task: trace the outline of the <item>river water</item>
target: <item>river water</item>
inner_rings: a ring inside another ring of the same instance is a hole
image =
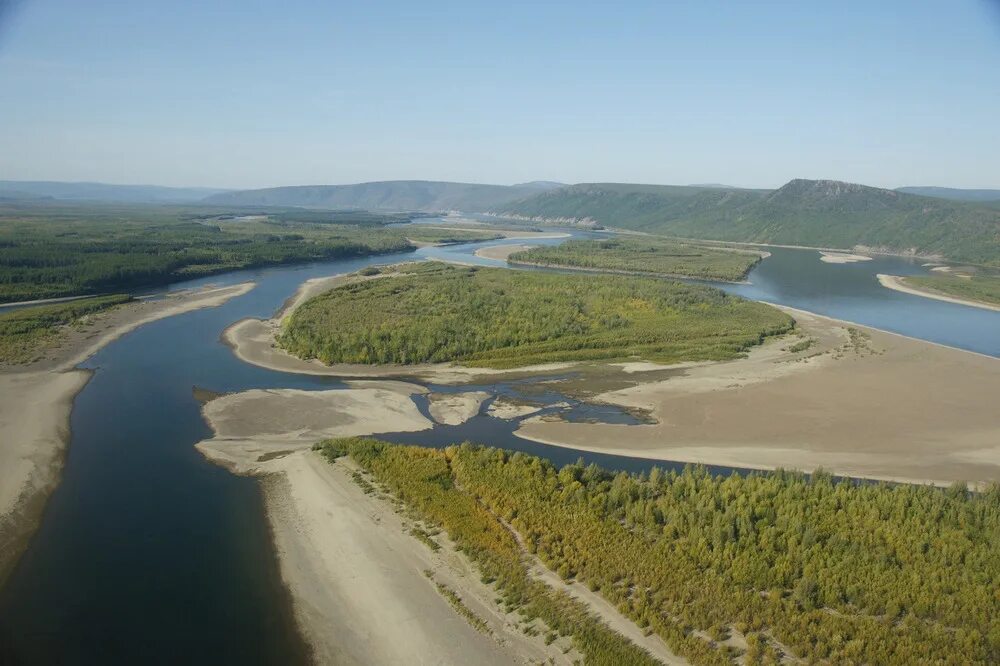
[[[51,498],[36,536],[0,594],[0,664],[294,664],[306,661],[306,650],[296,631],[269,538],[258,482],[235,476],[203,459],[193,445],[210,434],[192,392],[195,386],[221,392],[270,387],[328,389],[343,386],[337,379],[280,373],[241,363],[218,339],[228,325],[244,317],[270,317],[305,279],[420,257],[440,257],[487,265],[502,265],[472,254],[490,242],[421,250],[411,253],[233,273],[178,285],[172,289],[255,280],[255,290],[224,305],[150,323],[111,344],[83,365],[96,373],[76,400],[71,418],[72,436],[61,483]],[[862,263],[838,265],[821,263],[816,251],[777,248],[750,276],[750,285],[723,285],[729,291],[752,298],[784,304],[994,356],[1000,356],[1000,314],[884,290],[874,278],[876,272],[902,275],[926,273],[917,261],[888,257]],[[512,434],[516,426],[482,414],[463,425],[389,436],[394,441],[440,445],[469,439],[544,455],[559,464],[580,458],[612,469],[647,470],[649,461],[580,452],[524,441]],[[569,416],[630,423],[630,415],[575,404]],[[527,387],[507,384],[490,390],[516,394]],[[561,395],[531,395],[545,405],[562,400]]]

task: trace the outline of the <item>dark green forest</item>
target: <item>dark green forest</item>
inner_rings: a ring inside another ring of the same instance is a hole
[[[411,246],[401,232],[340,224],[272,223],[246,223],[224,212],[214,211],[212,219],[201,219],[207,212],[166,206],[37,204],[27,205],[10,203],[0,205],[0,302],[7,302],[130,290],[218,272],[260,266],[409,250]]]
[[[650,237],[618,237],[605,240],[570,240],[555,246],[541,246],[511,254],[507,261],[512,264],[519,263],[643,274],[688,277],[734,281],[742,279],[760,260],[760,254],[709,248]]]
[[[459,267],[433,261],[401,266],[398,275],[341,286],[304,303],[289,317],[277,341],[283,348],[302,358],[316,358],[325,363],[410,363],[454,361],[473,366],[512,367],[557,361],[641,358],[658,362],[733,359],[771,335],[787,332],[795,324],[789,316],[769,306],[734,297],[716,289],[660,279],[609,275],[567,275],[493,268]]]
[[[961,483],[946,489],[915,485],[861,484],[819,472],[809,476],[783,471],[714,477],[701,467],[687,467],[681,474],[654,469],[648,474],[613,473],[580,463],[558,469],[538,457],[470,445],[440,449],[395,446],[370,439],[333,440],[317,446],[330,460],[347,454],[427,520],[442,527],[495,583],[505,602],[530,617],[541,616],[562,635],[571,636],[592,663],[632,663],[612,637],[591,635],[581,612],[560,606],[540,612],[537,598],[553,595],[525,579],[526,558],[532,554],[565,579],[599,592],[640,625],[660,635],[671,649],[697,664],[728,664],[741,655],[747,664],[777,663],[784,657],[837,664],[991,664],[1000,659],[1000,506],[1000,487],[972,494]],[[517,531],[526,553],[505,530],[505,524]],[[733,635],[744,637],[746,649],[726,640]]]

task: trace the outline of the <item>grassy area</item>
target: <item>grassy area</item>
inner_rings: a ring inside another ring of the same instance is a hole
[[[0,302],[18,301],[131,290],[192,277],[245,268],[412,250],[408,237],[421,242],[451,242],[497,238],[497,233],[488,231],[426,229],[418,226],[390,227],[386,225],[411,218],[407,215],[367,213],[363,211],[237,210],[197,207],[36,202],[0,202]]]
[[[38,358],[45,350],[58,342],[63,327],[82,324],[92,315],[109,309],[131,300],[126,294],[83,299],[61,303],[21,308],[0,314],[0,363],[9,365],[30,363]]]
[[[908,276],[903,279],[904,283],[912,287],[959,298],[967,299],[1000,306],[1000,277],[975,275],[968,277],[962,277],[944,274],[946,275],[916,276]]]
[[[281,346],[293,354],[330,363],[409,363],[454,361],[469,365],[505,368],[558,361],[640,358],[662,362],[735,358],[767,336],[790,331],[794,320],[774,308],[728,295],[716,289],[645,277],[566,275],[490,268],[458,267],[433,261],[406,266],[398,276],[346,285],[311,299],[293,312],[278,339]]]
[[[1000,577],[1000,486],[974,495],[958,484],[947,490],[923,486],[835,482],[827,474],[804,475],[780,472],[714,478],[698,467],[680,473],[612,474],[594,466],[572,465],[559,469],[536,457],[468,445],[438,449],[394,446],[368,439],[328,441],[318,446],[330,460],[347,454],[430,523],[440,525],[496,586],[505,603],[528,617],[541,617],[555,631],[571,638],[590,663],[633,663],[618,635],[595,632],[584,608],[525,576],[525,553],[503,523],[515,530],[525,549],[563,577],[598,592],[639,625],[657,633],[672,650],[696,664],[730,664],[740,655],[747,664],[776,663],[785,655],[810,663],[879,664],[945,663],[986,664],[1000,661],[1000,599],[994,582]],[[746,637],[747,652],[720,643],[736,631]]]
[[[494,240],[503,238],[502,234],[490,229],[481,230],[477,229],[456,228],[452,229],[438,228],[430,228],[426,225],[413,224],[401,230],[407,238],[413,241],[423,243],[437,243],[446,244]]]
[[[760,261],[759,254],[715,249],[653,238],[615,238],[606,240],[586,241],[568,241],[556,246],[545,246],[514,253],[507,259],[512,263],[519,263],[669,276],[674,275],[734,281],[742,279],[750,269]]]

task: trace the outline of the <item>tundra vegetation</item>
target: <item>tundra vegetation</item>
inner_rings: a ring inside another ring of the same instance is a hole
[[[7,302],[126,291],[237,269],[413,250],[409,239],[424,242],[449,242],[497,238],[494,232],[428,229],[419,226],[395,227],[387,225],[406,220],[411,216],[358,211],[250,210],[238,211],[190,207],[112,204],[83,204],[0,201],[0,302]]]
[[[818,472],[810,476],[782,471],[713,477],[703,468],[689,467],[680,473],[653,468],[648,474],[613,473],[581,462],[558,469],[539,457],[467,444],[440,449],[396,446],[367,438],[324,441],[316,447],[331,461],[346,454],[426,521],[446,531],[454,543],[477,564],[485,581],[495,584],[503,604],[530,619],[542,618],[552,631],[571,638],[588,663],[648,663],[649,657],[595,620],[581,603],[527,575],[532,557],[563,577],[599,593],[640,626],[659,635],[672,650],[696,664],[777,663],[788,658],[842,664],[997,663],[1000,658],[1000,599],[995,582],[1000,576],[1000,486],[971,494],[962,483],[947,489],[903,484],[860,484]],[[739,633],[746,641],[729,641]]]
[[[761,259],[760,254],[709,248],[651,237],[623,238],[591,241],[567,241],[557,246],[544,246],[513,253],[507,260],[513,264],[526,264],[657,275],[677,276],[734,281],[742,279]]]
[[[292,354],[328,363],[387,363],[458,362],[465,365],[504,368],[559,361],[642,359],[658,362],[733,359],[769,336],[788,332],[795,324],[789,316],[772,307],[731,296],[713,288],[645,277],[549,274],[493,268],[459,267],[431,261],[400,266],[394,276],[350,283],[309,300],[292,313],[278,337],[279,344]]]
[[[37,359],[47,349],[57,343],[65,326],[83,326],[92,315],[108,310],[131,300],[129,295],[113,295],[82,299],[67,302],[19,308],[0,314],[0,364],[12,365],[29,363]]]

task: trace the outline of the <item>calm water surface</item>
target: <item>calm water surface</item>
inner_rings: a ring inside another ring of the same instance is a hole
[[[501,263],[474,257],[473,250],[493,242],[421,250],[415,253],[235,273],[174,286],[178,288],[255,280],[257,289],[219,308],[194,312],[149,324],[109,345],[84,365],[96,373],[76,400],[71,420],[72,438],[61,484],[52,496],[39,531],[0,594],[0,664],[221,664],[293,664],[306,662],[306,652],[294,626],[271,547],[258,484],[204,461],[192,445],[210,435],[191,391],[196,386],[222,392],[273,386],[320,390],[343,386],[336,379],[276,373],[239,362],[218,339],[224,328],[241,317],[269,317],[303,280],[416,257],[449,257],[487,265]],[[879,287],[875,273],[904,275],[927,272],[919,262],[890,257],[846,266],[821,263],[817,251],[778,249],[751,274],[751,285],[724,285],[732,293],[788,305],[990,355],[1000,356],[1000,314],[901,294]],[[560,465],[581,458],[612,469],[648,470],[650,461],[587,453],[525,441],[512,434],[517,425],[482,415],[459,426],[439,426],[428,432],[386,435],[392,441],[441,445],[472,439],[548,457]],[[631,417],[618,411],[575,405],[570,417],[628,423]],[[562,396],[535,394],[543,405],[560,401]],[[519,391],[509,384],[494,388],[500,392]]]

